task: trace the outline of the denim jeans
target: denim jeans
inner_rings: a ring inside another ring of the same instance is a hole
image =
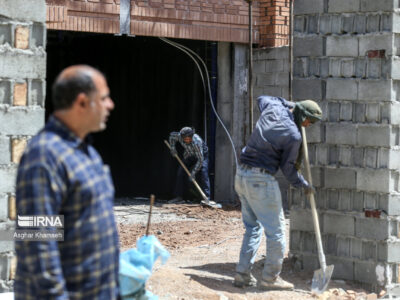
[[[210,199],[210,184],[208,172],[208,155],[205,155],[203,159],[202,167],[196,175],[196,180],[200,186],[207,198]],[[184,191],[187,186],[189,182],[188,176],[181,166],[179,166],[177,176],[177,178],[174,195],[177,196],[183,197]],[[197,158],[191,156],[183,160],[183,162],[187,168],[191,171],[197,162]]]
[[[238,263],[235,271],[248,274],[251,270],[254,263],[257,251],[260,245],[263,228],[266,236],[267,251],[262,276],[263,280],[272,281],[280,274],[282,267],[286,244],[285,237],[285,221],[282,206],[281,195],[278,183],[272,175],[262,172],[255,168],[247,169],[239,166],[235,178],[235,189],[239,196],[242,208],[242,217],[245,229],[240,255],[239,263]]]

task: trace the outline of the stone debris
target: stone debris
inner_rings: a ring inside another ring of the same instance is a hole
[[[345,291],[344,289],[338,288],[332,288],[319,295],[314,295],[315,298],[319,300],[374,300],[378,299],[378,295],[374,293],[366,294],[368,293],[362,292],[357,292],[353,290],[349,290]],[[379,297],[383,296],[385,293],[384,290],[382,295],[382,291],[379,295]]]

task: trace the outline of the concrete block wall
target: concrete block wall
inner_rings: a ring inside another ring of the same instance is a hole
[[[46,66],[45,42],[46,38],[46,6],[44,0],[0,0],[0,230],[14,227],[16,217],[15,198],[15,184],[17,165],[28,141],[44,124],[44,109]],[[12,287],[12,280],[15,273],[16,260],[13,254],[14,248],[13,241],[0,241],[0,292],[10,291]]]
[[[294,71],[293,96],[295,100],[314,99],[320,104],[324,112],[324,121],[309,128],[308,136],[313,178],[317,192],[316,197],[324,246],[328,263],[335,265],[333,277],[358,281],[370,289],[377,290],[400,284],[400,259],[398,252],[400,246],[399,135],[399,92],[398,48],[400,37],[399,4],[398,0],[377,1],[373,0],[306,0],[294,2]],[[291,253],[297,257],[305,269],[319,268],[309,204],[300,190],[292,190],[290,201],[292,205],[291,218]]]

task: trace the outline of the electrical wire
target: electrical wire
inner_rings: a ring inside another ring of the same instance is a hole
[[[234,143],[230,134],[220,117],[216,110],[214,105],[211,91],[209,74],[206,65],[203,60],[199,55],[189,48],[178,43],[165,38],[158,37],[163,41],[179,49],[188,55],[195,63],[200,73],[201,79],[202,79],[203,87],[206,91],[206,83],[204,77],[203,71],[200,66],[198,62],[194,57],[194,56],[201,62],[205,72],[207,81],[207,85],[210,103],[213,111],[218,120],[226,133],[231,144],[235,160],[236,169],[238,166],[238,161]]]

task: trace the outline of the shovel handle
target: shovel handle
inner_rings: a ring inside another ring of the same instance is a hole
[[[193,183],[200,193],[204,201],[208,204],[209,200],[202,190],[200,186],[197,183],[195,179],[196,178],[193,178],[190,172],[182,161],[176,153],[174,156],[178,161],[179,163],[180,164],[187,174],[191,179]],[[164,141],[164,142],[171,151],[171,147],[169,143],[165,140]]]
[[[154,204],[155,200],[155,197],[152,193],[150,196],[150,209],[149,211],[148,220],[146,228],[146,236],[148,236],[150,228],[151,218],[152,212],[152,208]]]
[[[323,249],[321,236],[320,231],[319,221],[315,201],[314,194],[312,191],[308,196],[310,203],[313,220],[315,233],[316,235],[316,239],[318,251],[319,261],[322,269],[325,273],[326,265],[326,261]],[[307,142],[305,127],[301,126],[303,142],[304,162],[305,164],[306,178],[310,185],[312,185],[312,179],[309,161]]]

